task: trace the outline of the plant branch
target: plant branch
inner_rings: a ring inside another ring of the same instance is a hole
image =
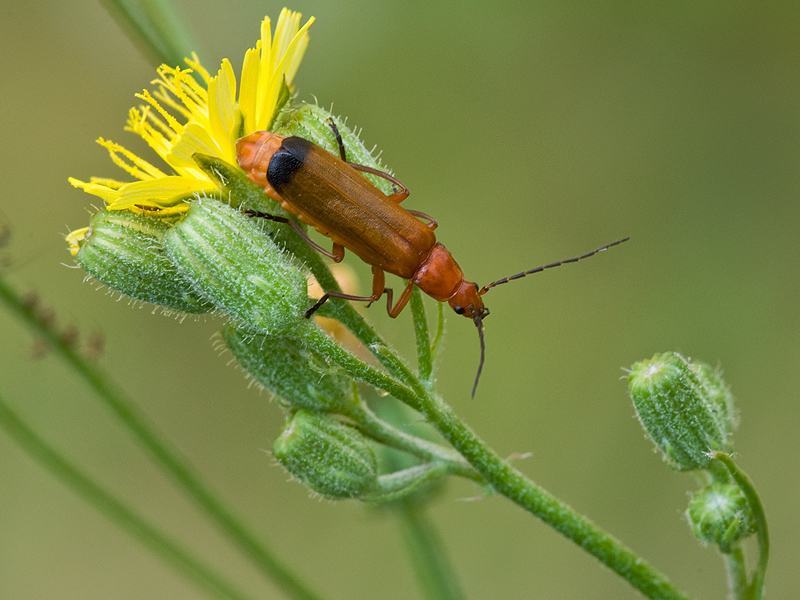
[[[751,600],[762,600],[764,583],[769,560],[769,537],[765,512],[759,496],[754,485],[745,472],[741,470],[729,454],[718,451],[710,452],[711,458],[721,462],[727,468],[734,480],[746,497],[752,511],[757,528],[756,532],[759,548],[759,559],[751,582],[747,592],[747,597]]]
[[[421,414],[483,477],[491,487],[546,523],[580,546],[622,577],[646,596],[654,600],[688,600],[687,596],[680,591],[663,575],[619,541],[527,478],[492,451],[469,427],[464,424],[440,398],[427,390],[423,384],[409,373],[404,365],[396,366],[395,372],[403,373],[402,382],[369,366],[337,346],[321,333],[328,342],[316,348],[348,371],[354,378],[368,383],[391,394]],[[392,354],[382,353],[384,361],[393,361]]]
[[[447,558],[448,554],[434,528],[425,514],[422,504],[414,498],[404,498],[396,503],[395,508],[413,564],[427,600],[460,600],[465,597],[452,566]]]
[[[214,596],[230,600],[246,600],[250,598],[185,548],[149,523],[102,488],[45,442],[17,416],[15,412],[0,397],[0,425],[28,455],[108,518],[169,563],[185,576]]]
[[[305,586],[296,574],[280,561],[275,553],[251,534],[249,529],[223,504],[180,455],[174,451],[128,398],[114,386],[108,376],[82,356],[50,326],[35,314],[0,277],[0,299],[32,330],[46,341],[95,391],[100,399],[130,432],[155,461],[171,478],[234,543],[248,557],[268,576],[291,597],[300,600],[310,600],[320,598]]]
[[[192,53],[198,50],[198,44],[175,9],[168,0],[142,0],[138,3],[134,0],[102,0],[102,4],[124,32],[148,60],[152,64],[156,67],[162,64],[177,66],[184,64],[184,58],[190,57]]]

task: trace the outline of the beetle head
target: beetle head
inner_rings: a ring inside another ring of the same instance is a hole
[[[489,310],[485,308],[476,283],[463,280],[454,294],[448,298],[448,302],[452,309],[458,314],[474,320],[476,319],[479,321],[489,314]]]

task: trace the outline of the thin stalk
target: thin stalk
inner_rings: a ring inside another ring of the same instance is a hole
[[[438,314],[437,321],[437,329],[431,346],[431,350],[434,361],[435,361],[441,348],[441,344],[443,339],[445,327],[444,307],[444,303],[437,303]]]
[[[184,65],[184,58],[191,56],[192,51],[198,51],[198,45],[189,30],[172,5],[165,0],[143,0],[139,2],[132,0],[102,0],[102,4],[124,32],[150,63],[157,67],[162,64],[173,66]]]
[[[410,388],[393,376],[362,361],[354,356],[337,344],[315,324],[307,321],[299,324],[295,331],[297,338],[310,346],[321,354],[345,368],[350,376],[359,381],[363,381],[385,391],[399,399],[406,398],[416,398],[415,391]],[[406,365],[398,365],[397,369],[402,372]],[[415,385],[422,386],[417,380]],[[387,354],[384,358],[391,356]]]
[[[456,452],[451,449],[407,433],[385,422],[375,415],[364,402],[360,402],[346,413],[353,420],[362,432],[380,443],[406,452],[426,461],[438,461],[448,465],[448,473],[463,476],[479,483],[483,483],[483,478]]]
[[[431,387],[433,372],[433,358],[430,335],[423,299],[420,290],[415,286],[412,293],[411,304],[417,348],[419,376],[423,383]]]
[[[360,500],[368,502],[383,502],[395,500],[405,497],[420,489],[425,484],[441,479],[449,474],[449,467],[446,463],[434,462],[428,462],[378,477],[375,488],[360,497]]]
[[[141,0],[144,9],[160,38],[167,49],[167,54],[171,60],[170,65],[175,66],[183,64],[183,59],[198,51],[199,45],[176,8],[169,0]]]
[[[389,393],[423,415],[428,423],[435,427],[442,435],[483,477],[494,490],[508,498],[552,527],[580,546],[622,577],[647,597],[656,600],[688,600],[687,596],[680,591],[664,576],[626,546],[527,478],[492,451],[469,427],[464,424],[440,398],[426,391],[421,382],[407,379],[402,383],[389,375],[371,367],[340,348],[320,331],[315,348],[343,367],[356,379],[367,382]]]
[[[452,565],[448,559],[448,554],[433,525],[427,517],[420,502],[412,498],[404,498],[396,503],[395,507],[413,566],[421,585],[425,600],[462,600],[465,596]]]
[[[19,418],[13,410],[0,397],[0,425],[29,456],[109,519],[171,565],[178,571],[214,597],[232,600],[249,600],[247,596],[183,546],[156,528],[102,488],[50,446]]]
[[[723,554],[725,562],[728,582],[728,586],[732,600],[746,600],[747,586],[747,576],[744,555],[741,545],[737,543],[736,546],[731,553]]]
[[[759,549],[759,559],[751,582],[747,590],[747,598],[751,600],[761,600],[763,596],[764,583],[769,560],[769,537],[765,512],[759,496],[753,483],[744,471],[739,468],[730,455],[719,451],[709,453],[711,457],[725,465],[731,475],[746,497],[752,511],[757,528],[756,532]]]
[[[129,431],[154,460],[223,533],[266,575],[291,597],[300,600],[319,599],[318,595],[308,589],[298,576],[279,560],[274,552],[251,534],[249,529],[232,513],[200,478],[183,458],[168,444],[128,398],[115,386],[107,375],[84,358],[51,327],[36,316],[0,277],[0,297],[13,312],[38,335],[42,337],[73,369],[85,379],[96,392],[99,398]]]
[[[621,542],[578,513],[527,478],[488,448],[482,440],[453,414],[452,410],[442,402],[428,401],[418,406],[424,416],[472,465],[496,491],[539,518],[595,557],[647,597],[656,600],[688,600],[687,596],[680,591],[665,577]]]

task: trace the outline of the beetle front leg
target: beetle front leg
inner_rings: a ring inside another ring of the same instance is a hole
[[[409,281],[400,296],[396,304],[392,306],[392,289],[386,289],[387,295],[387,312],[391,318],[396,318],[405,307],[409,301],[414,287],[413,281]]]

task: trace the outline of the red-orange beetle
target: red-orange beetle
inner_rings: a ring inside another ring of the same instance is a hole
[[[304,316],[309,317],[331,297],[372,302],[387,294],[387,313],[394,319],[409,302],[414,285],[441,303],[446,301],[456,313],[472,319],[478,329],[481,343],[481,359],[473,395],[483,366],[484,352],[482,321],[489,313],[480,297],[493,287],[539,271],[586,258],[626,240],[620,240],[581,256],[539,267],[494,282],[480,289],[476,283],[465,280],[461,269],[447,249],[435,238],[436,221],[424,213],[404,209],[399,204],[409,196],[409,190],[391,175],[369,167],[348,162],[336,124],[330,121],[339,145],[340,158],[307,140],[297,137],[285,137],[264,131],[256,132],[237,141],[237,161],[248,177],[288,211],[333,241],[332,253],[315,244],[292,220],[261,213],[254,215],[290,223],[308,243],[337,262],[342,260],[347,248],[373,267],[372,296],[355,296],[333,291],[326,292]],[[385,288],[385,271],[409,281],[394,306],[392,288]],[[387,196],[360,173],[370,173],[392,181],[400,190]]]

